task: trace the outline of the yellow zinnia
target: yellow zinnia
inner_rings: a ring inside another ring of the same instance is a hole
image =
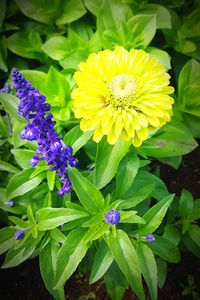
[[[81,118],[80,126],[82,131],[94,130],[93,140],[98,143],[104,135],[107,135],[107,140],[109,144],[114,144],[120,136],[126,140],[132,140],[133,145],[136,147],[140,146],[144,140],[146,140],[151,132],[165,124],[169,120],[172,113],[172,107],[173,99],[168,95],[174,92],[173,87],[169,86],[169,80],[170,76],[156,58],[152,58],[145,51],[133,49],[129,52],[122,47],[118,46],[114,51],[108,50],[101,51],[96,54],[90,54],[87,61],[79,64],[80,71],[75,73],[74,78],[78,87],[73,90],[72,97],[74,104],[76,118]]]

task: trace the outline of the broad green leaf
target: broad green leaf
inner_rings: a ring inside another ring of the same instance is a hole
[[[0,254],[1,254],[5,252],[9,249],[14,245],[15,241],[13,237],[15,230],[15,229],[11,227],[7,227],[7,228],[0,229]]]
[[[148,243],[148,245],[154,253],[163,259],[171,263],[178,263],[180,260],[180,252],[178,248],[171,242],[167,239],[163,238],[164,237],[155,236],[155,241],[151,243]]]
[[[152,192],[155,187],[155,183],[151,183],[138,189],[138,188],[136,184],[135,185],[135,189],[134,188],[132,189],[123,197],[122,198],[124,201],[119,204],[119,207],[122,209],[127,209],[135,207],[136,205],[140,203],[148,197]],[[134,190],[136,190],[137,188],[137,191]]]
[[[55,182],[56,171],[51,171],[47,172],[47,181],[48,187],[50,191],[53,191]]]
[[[38,243],[39,243],[43,236],[43,233],[40,233],[37,239],[33,239],[30,234],[28,237],[25,241],[19,241],[21,242],[21,246],[19,242],[19,247],[15,249],[11,249],[7,252],[4,263],[3,262],[2,268],[8,268],[17,266],[29,258],[33,253]]]
[[[15,118],[19,118],[17,113],[18,109],[19,99],[16,97],[10,94],[0,93],[0,102],[1,102],[3,106],[9,114],[11,118],[12,117]]]
[[[67,0],[69,1],[62,0],[61,3],[60,13],[59,17],[57,17],[56,21],[56,25],[61,25],[65,24],[70,23],[82,17],[86,12],[86,10],[82,2],[82,0]]]
[[[30,178],[31,175],[34,170],[32,168],[30,169],[24,170],[12,176],[8,184],[6,194],[8,201],[13,198],[23,195],[30,191],[34,188],[39,185],[44,178],[44,176],[45,175],[41,174],[31,179]]]
[[[0,36],[0,70],[2,70],[4,72],[8,72],[8,68],[6,63],[7,59],[7,42],[5,36]],[[1,26],[1,25],[0,23],[0,28]],[[1,1],[0,4],[1,5]],[[1,14],[0,17],[1,18]],[[1,7],[0,8],[1,10]],[[1,20],[0,21],[1,23]]]
[[[157,267],[154,255],[153,255],[152,251],[148,246],[143,243],[139,243],[137,247],[137,253],[139,260],[142,273],[146,282],[147,283],[150,294],[152,300],[157,300]]]
[[[151,208],[142,216],[146,223],[145,225],[141,225],[139,231],[141,235],[145,235],[151,233],[152,233],[158,228],[162,221],[174,197],[174,194],[170,195],[169,195],[162,200],[160,201]]]
[[[181,110],[188,113],[199,117],[200,115],[200,102],[199,98],[200,92],[200,63],[193,59],[190,59],[184,66],[181,71],[179,75],[178,84],[178,103],[180,107]]]
[[[42,93],[44,92],[44,88],[46,80],[47,74],[41,71],[35,70],[20,70],[21,74],[28,80],[30,81],[32,85],[40,91],[40,93]]]
[[[189,15],[184,18],[183,24],[181,30],[181,35],[187,38],[192,38],[199,37],[200,35],[200,8],[198,7],[197,9],[193,10],[192,11]]]
[[[184,155],[192,151],[197,147],[197,143],[189,130],[182,122],[174,118],[171,122],[167,124],[156,132],[151,138],[144,142],[142,146],[138,149],[139,153],[145,153],[145,155],[150,156],[157,158],[161,158],[177,156]]]
[[[1,0],[0,3],[0,12],[1,10],[0,19],[0,33],[2,31],[2,27],[6,13],[6,1],[5,0]]]
[[[188,191],[184,189],[183,188],[181,195],[179,205],[179,212],[182,218],[183,218],[191,214],[193,210],[193,198],[192,194]]]
[[[55,290],[53,287],[54,287],[54,277],[56,266],[57,260],[57,256],[59,249],[59,244],[54,242],[55,241],[51,241],[40,251],[39,255],[39,259],[40,269],[41,275],[46,287],[56,300],[62,300],[65,298],[64,295],[64,290],[62,286],[60,289]]]
[[[55,36],[51,37],[43,44],[41,48],[47,55],[55,60],[60,60],[64,58],[68,53],[68,41],[66,37],[60,36]]]
[[[131,35],[131,39],[129,43],[132,49],[133,48],[140,48],[145,49],[149,44],[152,40],[156,32],[156,16],[154,15],[148,15],[142,14],[140,15],[138,14],[129,19],[127,23],[127,28],[128,26]]]
[[[101,241],[97,250],[94,260],[90,277],[89,281],[90,283],[91,284],[95,282],[101,278],[105,273],[110,266],[113,260],[113,257],[110,250],[104,240],[101,240]]]
[[[136,215],[137,212],[135,211],[125,211],[123,212],[124,211],[120,212],[120,223],[135,223],[144,224],[146,223],[144,219],[139,216]]]
[[[88,211],[92,214],[96,214],[94,213],[100,211],[104,208],[104,199],[100,191],[91,183],[84,177],[81,174],[77,169],[73,168],[69,168],[68,171],[69,177],[71,181],[73,187],[80,201],[87,211]]]
[[[164,260],[158,257],[156,258],[157,270],[157,275],[158,287],[161,289],[163,286],[165,282],[167,275],[167,262]]]
[[[97,16],[100,9],[103,1],[101,0],[84,0],[84,3],[86,7],[93,15]]]
[[[55,284],[55,288],[59,288],[59,287],[63,286],[66,281],[72,274],[76,269],[78,265],[81,261],[85,255],[89,247],[89,243],[82,242],[82,238],[83,238],[86,231],[85,229],[80,228],[76,228],[68,234],[68,235],[58,254],[57,260],[56,271]]]
[[[167,8],[161,5],[155,4],[148,4],[140,11],[139,12],[139,13],[152,15],[156,15],[156,27],[160,29],[163,28],[171,28],[171,17],[169,12]]]
[[[150,55],[150,57],[156,57],[158,59],[159,63],[163,65],[165,68],[167,70],[171,69],[171,65],[170,61],[171,59],[169,55],[166,51],[159,49],[155,47],[147,47],[146,50]]]
[[[93,133],[90,131],[86,132],[82,132],[79,125],[78,125],[74,127],[65,135],[64,139],[64,143],[67,145],[71,145],[73,149],[73,154],[75,154],[79,149],[85,145],[92,135]]]
[[[84,46],[84,49],[78,49],[73,51],[73,50],[69,53],[68,54],[65,58],[59,61],[59,63],[63,68],[71,70],[71,69],[78,70],[78,66],[81,62],[86,60],[89,54],[89,53],[88,49]]]
[[[99,10],[97,17],[97,29],[104,49],[114,49],[115,46],[119,44],[119,45],[123,45],[124,34],[123,29],[123,23],[127,22],[128,19],[133,16],[132,12],[127,4],[110,0],[104,0],[103,4],[102,5]]]
[[[8,173],[14,174],[18,172],[20,170],[18,169],[12,165],[7,162],[0,160],[0,170],[3,171],[10,172]]]
[[[42,45],[42,41],[40,36],[39,33],[35,32],[36,31],[32,31],[28,32],[18,32],[11,35],[7,38],[8,49],[15,54],[21,56],[25,58],[36,59],[42,62],[45,60],[46,56],[42,50],[40,49]]]
[[[178,246],[179,243],[181,238],[181,234],[180,231],[176,225],[172,224],[167,224],[164,229],[164,232],[163,237],[169,240],[177,246]]]
[[[104,139],[98,144],[97,149],[97,154],[95,162],[95,167],[94,171],[92,171],[90,176],[93,177],[95,172],[95,185],[100,189],[107,185],[112,179],[115,176],[119,163],[128,151],[130,144],[129,142],[125,142],[124,140],[120,139],[113,145],[108,144],[106,138],[102,138]]]
[[[128,282],[125,276],[119,268],[116,262],[114,260],[113,262],[107,271],[104,276],[104,280],[108,293],[113,300],[121,300],[125,292],[128,287]]]
[[[16,161],[19,165],[21,167],[24,169],[30,168],[31,167],[30,162],[31,159],[34,155],[34,151],[26,149],[12,149],[11,152],[13,154]],[[33,168],[32,171],[34,171]]]
[[[30,179],[31,179],[38,175],[39,174],[40,174],[45,171],[49,170],[49,166],[44,166],[40,167],[38,165],[35,169],[34,167],[34,170],[30,177]]]
[[[131,186],[134,180],[139,168],[139,159],[136,154],[130,152],[125,155],[125,156],[121,161],[119,164],[119,165],[116,178],[116,192],[115,196],[116,198],[120,198],[124,196],[127,192]]]
[[[131,287],[136,294],[140,300],[145,299],[144,297],[144,293],[142,285],[141,274],[138,257],[135,249],[128,236],[125,232],[121,230],[117,230],[116,233],[116,238],[111,234],[106,238],[106,242],[107,242],[116,261],[119,267],[126,277]]]
[[[200,248],[197,243],[193,241],[193,240],[189,235],[187,232],[186,234],[184,234],[182,238],[182,242],[185,244],[186,248],[190,251],[196,256],[200,258]]]
[[[198,226],[199,225],[191,224],[187,232],[188,232],[188,233],[190,237],[194,242],[195,243],[200,247],[200,227]]]
[[[50,208],[43,208],[37,211],[36,216],[37,222],[38,220],[38,229],[41,230],[49,230],[54,228],[58,226],[71,221],[74,220],[88,216],[88,213],[83,211],[67,208],[52,208],[48,207]]]
[[[40,22],[48,24],[52,24],[55,20],[60,9],[60,2],[57,0],[51,0],[50,2],[47,0],[41,0],[43,1],[37,0],[30,0],[26,1],[20,0],[16,0],[16,2],[23,14],[30,18]]]

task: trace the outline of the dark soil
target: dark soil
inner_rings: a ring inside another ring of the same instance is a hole
[[[0,270],[1,285],[0,290],[0,299],[5,300],[52,300],[52,298],[47,291],[41,278],[38,265],[38,258],[26,262],[16,268]],[[159,292],[158,300],[200,300],[200,261],[189,252],[182,252],[181,262],[178,264],[168,264],[168,276],[165,284]],[[167,185],[170,192],[174,192],[179,196],[183,187],[192,192],[194,198],[200,198],[200,148],[198,148],[188,155],[184,157],[183,161],[179,169],[175,170],[170,167],[161,164],[161,176]],[[76,274],[67,282],[65,290],[68,300],[90,300],[94,299],[99,300],[110,300],[109,296],[107,295],[105,286],[102,281],[92,285],[89,285],[86,277]],[[194,290],[199,296],[194,299],[191,293],[187,296],[181,295],[185,287],[189,286],[188,285],[187,275],[192,275],[196,286]],[[130,290],[127,290],[123,300],[135,300],[137,299]]]

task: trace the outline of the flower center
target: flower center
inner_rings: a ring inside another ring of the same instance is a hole
[[[110,101],[108,101],[116,106],[131,106],[133,105],[132,101],[133,101],[136,94],[136,84],[134,79],[132,76],[125,74],[120,74],[122,75],[118,75],[114,76],[109,85],[110,95]]]

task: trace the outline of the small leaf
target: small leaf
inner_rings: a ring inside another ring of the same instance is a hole
[[[158,228],[162,221],[165,215],[167,210],[171,203],[174,197],[174,194],[170,195],[169,195],[155,205],[151,208],[142,216],[146,223],[145,225],[141,225],[139,231],[141,235],[145,235],[151,233],[152,233]]]
[[[41,230],[49,230],[54,228],[60,225],[71,221],[74,220],[88,216],[87,212],[74,209],[66,208],[43,208],[39,210],[38,210],[36,214],[36,218],[38,222],[38,229]]]
[[[15,229],[11,227],[8,227],[0,229],[0,254],[4,253],[5,252],[12,247],[15,242],[14,238],[13,238],[15,230]]]
[[[90,283],[91,284],[95,282],[101,278],[105,273],[110,266],[113,260],[113,257],[110,250],[107,245],[102,239],[97,250],[94,260],[90,277],[89,281]]]
[[[198,225],[192,224],[191,224],[188,230],[188,233],[190,237],[194,242],[195,243],[200,247],[200,229]]]
[[[21,168],[22,167],[23,169],[27,169],[31,167],[30,162],[31,158],[33,157],[35,152],[31,150],[25,149],[12,149],[11,152],[14,156],[15,159]],[[34,171],[33,168],[32,171]]]
[[[192,194],[188,191],[184,189],[183,188],[181,195],[179,205],[179,212],[182,218],[189,216],[191,214],[193,210],[193,198]]]
[[[104,199],[102,195],[99,190],[84,177],[79,172],[77,169],[73,168],[69,168],[68,173],[73,187],[80,201],[85,208],[92,214],[94,214],[94,213],[102,210],[104,206]]]
[[[106,238],[106,242],[107,242],[116,261],[119,267],[126,277],[131,287],[138,297],[139,299],[144,300],[144,293],[142,285],[141,274],[138,258],[135,249],[128,236],[125,232],[121,230],[117,230],[116,233],[116,238],[114,238],[111,234]]]
[[[43,44],[41,48],[47,55],[55,60],[60,60],[64,58],[68,53],[68,39],[62,36],[54,36],[52,37],[51,37]]]
[[[62,1],[62,7],[60,8],[60,12],[61,12],[59,17],[57,17],[56,21],[56,25],[61,25],[65,24],[70,23],[82,17],[86,12],[86,10],[82,2],[82,0],[70,0],[66,1]]]
[[[86,230],[82,228],[76,228],[68,234],[68,235],[58,254],[56,269],[55,288],[59,288],[59,287],[63,286],[66,281],[72,274],[76,269],[78,265],[87,252],[89,245],[89,243],[85,243],[81,241],[85,234]]]
[[[19,98],[16,97],[10,94],[0,93],[0,101],[5,109],[9,113],[10,117],[17,118],[15,119],[19,118],[17,111],[18,111]]]
[[[10,172],[8,173],[14,174],[18,172],[20,170],[18,169],[12,165],[7,162],[3,161],[0,160],[0,170],[3,171]]]
[[[47,172],[47,181],[48,187],[50,191],[53,191],[55,182],[56,171],[51,171]]]
[[[7,187],[6,196],[8,201],[11,199],[15,198],[15,197],[23,195],[30,191],[34,188],[39,185],[44,178],[44,176],[45,175],[41,174],[31,179],[29,179],[31,175],[34,170],[32,168],[30,169],[24,170],[12,176],[9,182]]]

